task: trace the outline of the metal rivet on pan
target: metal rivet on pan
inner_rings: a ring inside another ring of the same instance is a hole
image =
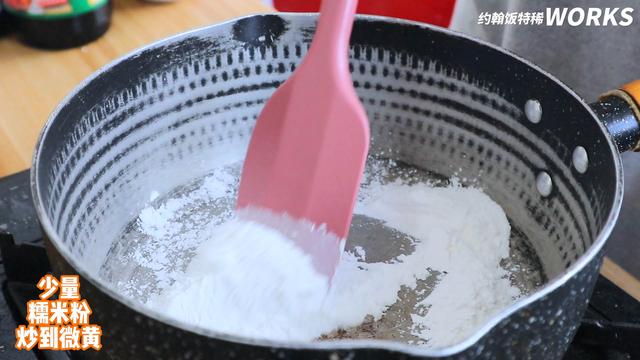
[[[528,120],[532,122],[532,123],[536,123],[540,122],[542,114],[542,110],[540,102],[534,99],[530,99],[526,101],[525,106],[525,114]]]
[[[580,173],[585,173],[588,167],[588,157],[587,152],[585,148],[581,146],[577,146],[574,150],[572,156],[572,162],[575,169]]]
[[[537,176],[536,181],[536,185],[537,189],[541,195],[546,197],[547,196],[551,193],[552,187],[552,180],[549,174],[543,171]]]

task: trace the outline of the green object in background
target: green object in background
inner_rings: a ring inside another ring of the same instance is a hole
[[[11,24],[19,38],[26,44],[40,48],[53,49],[63,49],[83,45],[96,39],[106,32],[110,25],[113,5],[111,0],[1,0],[7,9]]]
[[[7,11],[14,15],[25,18],[48,20],[49,19],[56,19],[67,18],[87,13],[95,10],[107,4],[108,0],[61,0],[57,1],[23,0],[4,0],[4,5]]]
[[[96,7],[104,5],[106,2],[106,0],[67,0],[71,6],[73,13],[78,14],[87,12],[95,9]]]

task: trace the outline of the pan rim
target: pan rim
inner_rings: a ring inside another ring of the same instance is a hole
[[[87,270],[75,259],[59,237],[45,211],[38,182],[38,165],[44,142],[59,113],[69,101],[91,82],[116,65],[145,51],[217,28],[236,23],[241,20],[265,16],[275,16],[287,21],[297,18],[315,18],[317,13],[253,13],[173,35],[134,50],[104,65],[83,80],[61,100],[49,116],[38,137],[32,160],[30,179],[31,191],[38,218],[48,240],[56,250],[77,273],[110,298],[138,313],[173,327],[202,336],[248,345],[295,350],[317,350],[328,351],[368,349],[377,349],[401,352],[413,356],[441,357],[454,355],[464,351],[471,347],[487,334],[500,322],[520,310],[558,289],[580,272],[597,256],[609,237],[617,220],[621,207],[623,195],[623,171],[619,153],[610,134],[587,103],[570,88],[554,76],[530,61],[486,41],[455,31],[419,22],[381,16],[367,15],[357,15],[357,21],[375,21],[412,26],[475,42],[518,60],[557,84],[585,108],[600,128],[609,146],[614,163],[616,182],[616,187],[611,210],[603,227],[588,250],[573,264],[561,274],[556,276],[532,293],[518,300],[492,317],[482,326],[464,340],[452,346],[436,348],[427,348],[386,340],[360,340],[346,339],[337,341],[287,342],[251,338],[219,332],[198,326],[191,325],[184,321],[175,319],[137,303],[112,290],[102,279]]]

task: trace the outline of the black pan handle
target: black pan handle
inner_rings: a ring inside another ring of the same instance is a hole
[[[620,152],[633,151],[640,151],[640,106],[640,79],[625,85],[620,89],[610,91],[601,95],[597,102],[590,104],[591,107],[606,127],[613,138]]]

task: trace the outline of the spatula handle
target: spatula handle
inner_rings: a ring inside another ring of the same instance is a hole
[[[328,66],[334,66],[341,73],[348,70],[348,57],[349,41],[358,1],[356,0],[323,0],[321,5],[319,18],[316,33],[309,53],[320,52],[325,54],[313,54],[313,58],[324,58]]]

